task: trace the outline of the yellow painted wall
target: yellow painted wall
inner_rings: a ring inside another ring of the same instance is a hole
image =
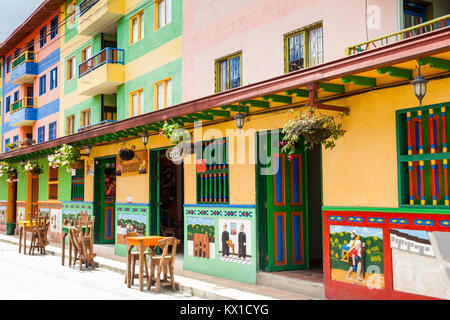
[[[344,118],[344,129],[348,131],[337,143],[336,147],[332,150],[323,151],[323,206],[398,207],[397,162],[395,110],[418,107],[418,101],[415,96],[411,85],[378,90],[334,101],[328,103],[350,107],[350,116]],[[429,81],[428,86],[428,91],[422,104],[426,105],[450,101],[450,94],[448,90],[450,83],[450,79]]]

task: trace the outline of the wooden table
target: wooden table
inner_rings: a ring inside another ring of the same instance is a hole
[[[32,223],[31,221],[19,221],[19,253],[21,253],[21,247],[22,239],[23,237],[24,247],[24,254],[26,254],[26,233],[27,231],[31,231]],[[35,223],[37,222],[33,221],[33,225],[35,225]]]
[[[143,273],[145,254],[144,254],[147,248],[151,248],[158,246],[158,241],[165,238],[161,236],[143,236],[139,237],[128,237],[127,240],[127,284],[128,288],[131,288],[131,279],[132,275],[131,270],[131,251],[135,245],[139,253],[139,290],[143,292]]]

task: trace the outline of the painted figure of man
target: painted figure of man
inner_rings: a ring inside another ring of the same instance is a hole
[[[239,253],[239,255],[237,256],[244,258],[245,260],[246,254],[246,235],[244,231],[244,226],[245,225],[241,224],[240,231],[238,235]]]
[[[341,257],[343,257],[343,251],[346,250],[348,251],[352,246],[354,241],[357,236],[357,234],[355,230],[351,232],[351,237],[350,242],[346,245],[341,245]]]
[[[224,224],[224,226],[222,234],[222,255],[225,256],[229,256],[229,248],[228,243],[229,237],[229,233],[227,230],[227,224]]]
[[[349,257],[350,267],[346,275],[346,279],[350,281],[350,274],[354,271],[358,272],[357,273],[357,279],[358,281],[362,281],[361,275],[362,263],[361,258],[362,244],[360,240],[356,240],[355,243],[354,247],[349,253]]]

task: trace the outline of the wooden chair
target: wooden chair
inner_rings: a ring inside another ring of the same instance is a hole
[[[176,289],[176,284],[174,278],[174,264],[176,253],[177,247],[180,242],[181,241],[173,237],[169,237],[158,241],[158,245],[162,250],[162,254],[158,256],[154,255],[150,256],[151,269],[150,274],[151,279],[148,283],[148,290],[151,286],[154,282],[156,286],[156,293],[159,293],[160,289],[160,286],[171,286],[173,291],[177,290]],[[163,279],[161,282],[161,272],[163,269]],[[169,247],[172,247],[169,255]],[[154,275],[156,270],[156,277]],[[170,275],[167,275],[169,271]]]
[[[160,225],[160,231],[162,236],[167,237],[175,237],[176,239],[176,228],[170,227],[166,227],[162,225],[162,222]]]
[[[31,220],[31,227],[32,235],[30,249],[28,253],[34,255],[35,248],[37,248],[41,254],[46,254],[45,248],[49,243],[47,236],[49,228],[50,222],[49,218],[48,213],[43,215],[38,215],[37,218]]]
[[[86,267],[91,266],[95,269],[95,264],[94,259],[96,255],[93,251],[93,231],[94,227],[95,217],[92,217],[92,221],[78,221],[77,228],[71,228],[69,232],[70,232],[70,240],[74,249],[74,262],[73,266],[75,267],[77,259],[79,261],[80,271],[82,268],[82,264],[84,263]]]
[[[134,285],[134,279],[140,277],[138,276],[140,275],[135,273],[136,261],[139,261],[139,252],[135,251],[137,252],[131,252],[132,272],[131,284]],[[147,256],[150,255],[150,252],[145,252],[144,255],[144,269],[145,275],[149,281],[148,267],[147,260]],[[130,232],[124,236],[125,239],[129,237],[137,237],[141,235],[136,232]],[[125,275],[125,283],[127,283],[127,278],[128,272],[126,272]]]

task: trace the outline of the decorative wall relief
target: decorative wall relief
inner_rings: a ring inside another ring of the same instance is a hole
[[[218,232],[219,240],[218,242],[219,246],[219,259],[225,262],[231,262],[245,264],[251,264],[252,260],[251,225],[251,220],[219,219],[219,228]]]
[[[215,259],[215,226],[213,218],[188,217],[187,222],[187,236],[188,254],[192,256],[210,259]]]
[[[384,288],[384,266],[383,243],[383,233],[381,228],[357,227],[330,225],[330,253],[331,275],[332,280],[342,281],[343,282],[380,289]]]

